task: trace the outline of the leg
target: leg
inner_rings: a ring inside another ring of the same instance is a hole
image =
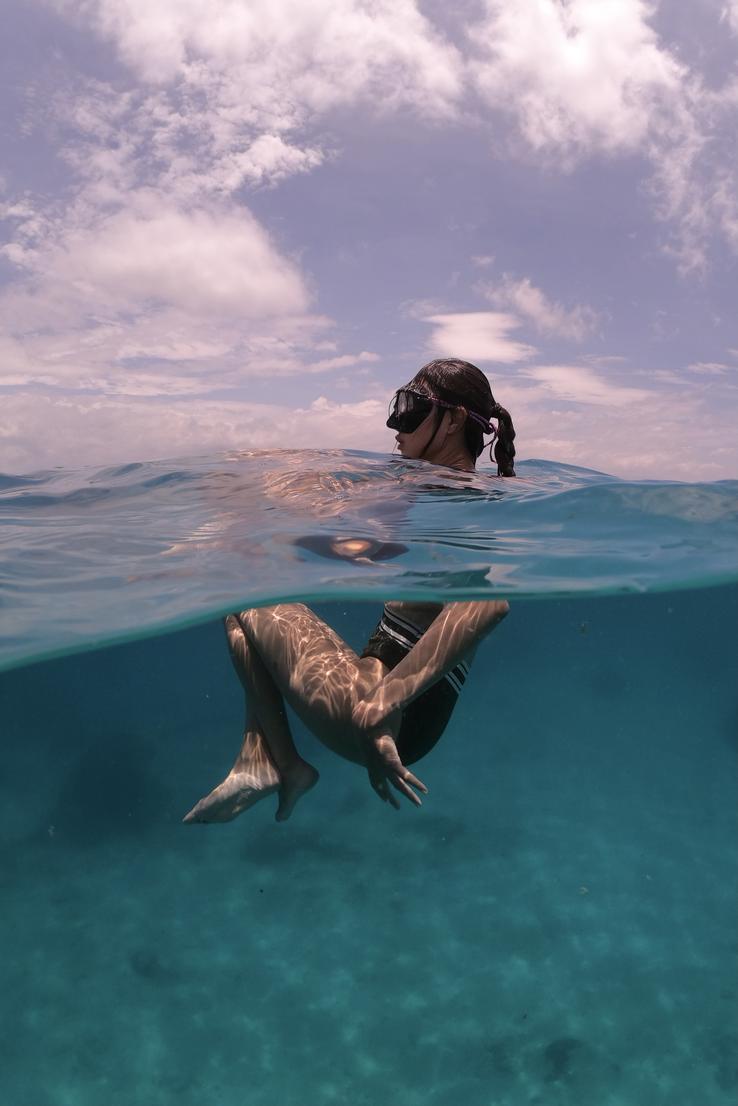
[[[276,820],[283,821],[289,817],[298,799],[317,782],[318,772],[298,755],[293,742],[282,698],[258,654],[246,637],[236,616],[226,617],[225,626],[232,661],[246,694],[246,724],[242,748],[230,773],[222,783],[196,805],[185,818],[186,822],[229,821],[267,795],[279,789],[279,806]]]
[[[388,669],[374,657],[361,658],[324,622],[304,604],[283,604],[274,607],[245,610],[237,616],[247,639],[257,653],[276,688],[311,732],[327,747],[349,760],[363,764],[364,758],[352,727],[352,712],[359,701],[384,678]]]
[[[257,650],[277,687],[307,727],[332,751],[367,768],[372,785],[381,798],[394,806],[398,805],[390,784],[418,806],[420,801],[411,788],[427,789],[401,762],[395,744],[401,722],[401,711],[391,712],[370,736],[354,718],[355,709],[385,678],[388,668],[375,657],[359,658],[333,630],[303,604],[286,604],[281,606],[243,611],[238,617],[247,637]]]
[[[261,799],[277,791],[280,786],[280,777],[268,754],[266,743],[256,720],[252,715],[247,724],[241,750],[228,776],[208,795],[199,801],[182,820],[187,823],[201,822],[206,823],[230,821]]]

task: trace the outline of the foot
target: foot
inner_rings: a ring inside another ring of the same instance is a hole
[[[263,798],[278,791],[283,782],[276,768],[266,753],[265,746],[260,734],[246,733],[241,752],[227,778],[209,794],[198,802],[184,818],[183,822],[228,822]]]
[[[275,817],[277,821],[286,821],[290,816],[298,800],[318,782],[319,774],[315,768],[300,758],[291,770],[283,775],[279,793],[279,807]]]

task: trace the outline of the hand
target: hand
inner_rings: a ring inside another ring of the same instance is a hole
[[[413,788],[427,795],[426,786],[403,765],[396,747],[395,740],[402,721],[402,712],[398,709],[390,710],[369,700],[361,700],[352,712],[352,722],[355,727],[368,771],[371,785],[381,799],[398,809],[400,804],[390,789],[390,785],[416,805],[421,805],[421,801]]]
[[[390,785],[411,801],[415,806],[422,806],[421,800],[413,789],[428,794],[426,786],[404,766],[401,760],[392,734],[387,732],[380,732],[368,736],[364,743],[365,758],[371,786],[383,801],[388,802],[396,809],[400,809],[400,803],[390,789]]]

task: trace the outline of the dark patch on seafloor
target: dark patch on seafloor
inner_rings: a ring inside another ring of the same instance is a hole
[[[572,1077],[575,1073],[586,1047],[581,1040],[571,1037],[563,1037],[551,1041],[544,1050],[543,1055],[544,1065],[543,1078],[547,1083],[564,1081]]]
[[[105,840],[123,836],[150,835],[152,825],[160,821],[163,802],[161,778],[147,767],[151,759],[151,751],[144,742],[127,734],[106,735],[105,740],[84,747],[76,757],[61,785],[57,800],[43,820],[43,833],[50,827],[59,839],[80,847],[94,846]]]

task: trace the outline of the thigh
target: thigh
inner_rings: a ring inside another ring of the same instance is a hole
[[[326,623],[305,605],[295,603],[246,610],[238,614],[238,619],[285,699],[301,719],[318,738],[334,748],[339,744],[344,755],[351,755],[344,747],[350,737],[348,728],[354,706],[382,679],[387,669],[377,658],[362,658]]]

